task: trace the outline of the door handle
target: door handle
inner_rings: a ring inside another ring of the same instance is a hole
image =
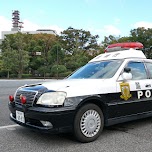
[[[150,86],[151,88],[151,84],[146,84],[145,87],[149,88]]]

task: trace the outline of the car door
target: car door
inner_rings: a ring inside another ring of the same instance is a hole
[[[143,61],[138,61],[134,60],[136,61],[130,61],[127,63],[125,67],[127,67],[131,69],[132,79],[125,82],[123,81],[118,81],[117,84],[117,91],[120,92],[120,97],[117,103],[117,115],[118,117],[131,115],[140,114],[144,114],[144,113],[152,111],[152,92],[151,94],[152,88],[152,82],[150,78],[149,80],[149,76],[145,67],[145,65]]]

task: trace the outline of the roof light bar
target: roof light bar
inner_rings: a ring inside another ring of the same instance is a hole
[[[123,43],[117,43],[109,45],[105,50],[105,52],[111,52],[123,50],[132,48],[135,49],[143,49],[143,44],[139,42],[127,42]]]

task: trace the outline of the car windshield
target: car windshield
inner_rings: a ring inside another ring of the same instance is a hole
[[[102,79],[109,78],[113,77],[119,67],[123,61],[121,60],[108,60],[108,61],[92,62],[87,64],[79,69],[70,76],[69,75],[68,79]]]

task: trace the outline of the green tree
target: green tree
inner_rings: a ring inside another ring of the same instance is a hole
[[[26,43],[24,41],[24,36],[26,35],[19,32],[18,33],[9,35],[6,35],[6,37],[2,43],[1,47],[2,49],[2,53],[3,67],[7,72],[8,70],[8,78],[9,76],[9,72],[12,71],[14,72],[12,73],[16,73],[18,74],[18,78],[21,78],[24,70],[28,65],[29,59],[28,53],[26,49]]]
[[[130,31],[131,39],[131,41],[136,42],[141,42],[144,46],[145,50],[144,48],[145,56],[146,54],[147,58],[152,58],[152,28],[150,28],[146,29],[142,27],[143,28],[140,28],[134,29]]]
[[[0,71],[2,71],[2,60],[0,56]]]
[[[116,37],[112,35],[108,35],[110,36],[105,36],[103,41],[102,42],[102,47],[106,48],[108,45],[116,43],[126,42],[130,42],[131,41],[131,37],[130,36],[128,37],[119,37],[121,36],[117,37]]]
[[[45,77],[47,73],[50,73],[50,69],[53,63],[52,55],[51,51],[53,47],[57,42],[57,37],[55,35],[51,34],[34,34],[36,35],[32,35],[31,41],[30,41],[28,49],[30,54],[30,63],[29,68],[32,69],[32,73],[34,74],[38,72],[39,72],[39,74],[44,76]]]
[[[65,56],[64,60],[64,64],[68,70],[68,71],[72,71],[70,72],[74,71],[80,67],[86,64],[90,59],[88,54],[86,52],[85,54],[81,52],[78,54],[78,53],[74,55],[69,54]]]
[[[65,56],[64,50],[62,48],[60,43],[58,42],[54,45],[53,46],[51,50],[50,55],[52,59],[53,63],[59,64],[61,64],[59,65],[64,64],[63,62],[65,62],[63,60]]]
[[[140,28],[134,29],[130,31],[131,39],[131,41],[137,42],[141,42],[144,46],[146,48],[150,48],[148,47],[152,46],[152,38],[151,40],[152,34],[152,29],[150,28],[146,29],[144,27]]]
[[[14,60],[15,56],[14,52],[15,53],[13,49],[11,48],[11,44],[9,39],[7,37],[4,42],[3,40],[3,42],[1,46],[2,50],[2,66],[3,70],[7,71],[7,78],[11,77],[10,76],[10,71],[12,71],[15,65],[14,64]]]
[[[64,73],[68,71],[67,70],[65,66],[63,65],[56,65],[56,64],[52,66],[51,71],[52,76],[54,76],[58,79],[60,77],[64,77],[65,76]]]
[[[3,67],[3,63],[1,53],[0,54],[0,77],[2,75]]]
[[[97,43],[97,39],[100,37],[97,35],[93,36],[89,31],[86,31],[81,29],[79,30],[80,29],[75,29],[71,27],[67,28],[69,29],[63,31],[61,34],[60,38],[62,42],[64,49],[66,53],[74,54],[78,52],[86,51],[90,49],[98,49],[99,47]]]
[[[96,55],[98,51],[99,53],[100,48],[97,42],[97,40],[99,37],[98,35],[92,36],[94,35],[91,35],[90,31],[86,31],[81,29],[75,29],[71,27],[68,28],[68,29],[62,32],[60,37],[60,41],[62,48],[63,51],[64,49],[65,54],[63,62],[66,67],[68,70],[69,71],[73,71],[82,66],[88,62],[90,58],[90,56],[94,57],[95,53]]]

